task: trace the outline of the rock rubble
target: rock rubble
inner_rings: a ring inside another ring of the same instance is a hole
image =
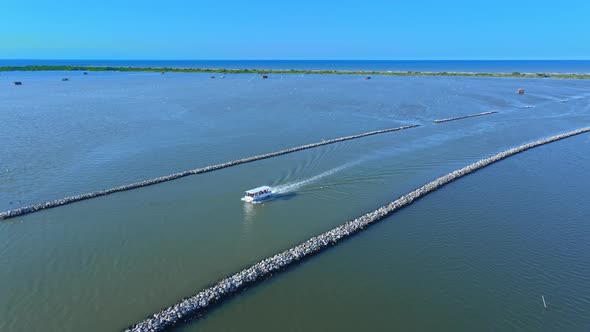
[[[487,111],[489,112],[485,112],[474,114],[457,117],[449,118],[444,119],[434,120],[434,123],[440,123],[458,120],[468,118],[481,116],[494,114],[499,112],[495,111]]]

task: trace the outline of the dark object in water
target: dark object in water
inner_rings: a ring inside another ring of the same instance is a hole
[[[268,75],[261,75],[261,78],[264,79],[268,79]]]
[[[372,77],[368,76],[364,78],[367,80],[370,80],[371,78]]]
[[[12,83],[16,86],[17,85],[22,85],[22,82],[18,81],[16,81]]]
[[[88,75],[88,72],[83,72],[83,75]]]
[[[212,76],[209,78],[214,79],[215,79],[215,76]]]
[[[519,88],[517,91],[517,93],[521,95],[525,93],[525,90],[523,88]]]
[[[162,70],[161,75],[164,75],[166,73],[163,71]]]
[[[62,81],[69,81],[69,79],[67,78],[62,78]]]

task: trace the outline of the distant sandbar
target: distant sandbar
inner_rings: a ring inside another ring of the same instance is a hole
[[[516,78],[546,78],[569,79],[590,79],[590,74],[562,73],[522,73],[518,72],[504,73],[464,72],[449,72],[445,71],[441,72],[415,71],[360,71],[338,70],[314,70],[292,69],[235,69],[213,68],[179,68],[157,67],[135,67],[113,66],[76,66],[54,65],[31,65],[27,66],[4,66],[0,67],[0,72],[13,71],[72,71],[95,72],[113,71],[114,72],[152,72],[203,73],[236,74],[300,74],[333,75],[396,76],[423,76],[464,77],[493,77]]]

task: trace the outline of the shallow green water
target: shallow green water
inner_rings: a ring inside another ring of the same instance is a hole
[[[419,128],[340,143],[57,208],[0,223],[0,330],[119,330],[239,269],[379,206],[436,177],[474,161],[525,142],[590,124],[588,83],[577,81],[441,78],[375,78],[369,82],[354,76],[283,76],[265,80],[239,75],[213,80],[204,75],[139,75],[115,73],[94,74],[61,82],[62,73],[7,73],[0,77],[0,84],[20,78],[25,85],[0,90],[0,122],[11,124],[2,132],[0,198],[1,209],[57,198],[329,138],[407,124],[422,124]],[[186,325],[181,330],[357,330],[364,327],[374,330],[472,330],[477,329],[582,330],[590,324],[587,246],[589,228],[583,219],[590,211],[584,201],[588,188],[588,135],[584,135],[524,153],[461,180],[415,204],[365,232],[213,310],[206,319]],[[282,198],[253,206],[241,202],[242,191],[263,184],[291,188]],[[435,125],[431,120],[494,110],[500,114]],[[543,311],[540,295],[545,294],[551,310]],[[517,87],[528,89],[524,97],[514,94]]]

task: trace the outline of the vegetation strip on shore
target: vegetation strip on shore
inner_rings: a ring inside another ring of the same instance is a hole
[[[0,220],[16,217],[41,210],[60,206],[88,199],[147,186],[173,180],[191,175],[200,174],[255,161],[269,158],[294,152],[358,138],[385,133],[403,130],[418,127],[418,125],[409,125],[398,127],[372,131],[360,134],[336,138],[324,141],[286,149],[275,152],[249,157],[220,164],[185,171],[178,173],[138,182],[117,187],[84,194],[77,195],[55,200],[0,212]]]
[[[504,159],[529,149],[583,133],[590,132],[590,127],[580,129],[543,139],[513,148],[481,160],[436,179],[382,207],[343,224],[331,230],[310,239],[292,248],[265,259],[231,276],[221,280],[216,284],[163,310],[128,328],[126,332],[144,332],[163,331],[204,313],[207,308],[226,299],[232,295],[296,263],[305,258],[318,253],[325,249],[379,221],[428,194],[464,176]]]
[[[499,112],[495,111],[488,111],[490,112],[485,112],[474,114],[456,117],[443,119],[438,120],[434,120],[434,123],[440,123],[458,120],[468,118],[481,116],[494,114]]]
[[[518,72],[506,73],[461,72],[435,72],[413,71],[363,71],[341,70],[316,70],[294,69],[235,69],[213,68],[180,68],[158,67],[134,67],[112,66],[78,66],[56,65],[31,65],[27,66],[0,66],[0,72],[7,71],[77,71],[92,72],[107,71],[130,72],[163,72],[201,73],[240,74],[295,74],[350,75],[374,75],[397,76],[450,76],[473,77],[499,77],[522,78],[549,78],[572,79],[590,79],[590,74],[562,73],[522,73]]]

